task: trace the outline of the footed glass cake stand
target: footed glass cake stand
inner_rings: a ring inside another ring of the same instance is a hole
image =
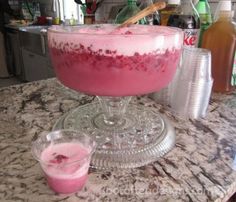
[[[53,64],[57,77],[63,85],[77,91],[92,95],[96,95],[98,101],[81,106],[68,112],[57,121],[53,129],[73,129],[82,131],[89,135],[96,141],[98,145],[91,162],[92,166],[96,168],[106,169],[111,168],[129,168],[140,167],[156,160],[168,152],[175,145],[175,133],[173,128],[167,119],[158,113],[157,109],[150,108],[143,105],[133,104],[129,104],[132,96],[145,94],[157,91],[168,85],[173,77],[180,57],[183,38],[182,30],[174,28],[154,26],[133,25],[129,27],[119,29],[116,25],[99,25],[72,27],[68,27],[54,26],[48,30],[48,39],[50,52]]]

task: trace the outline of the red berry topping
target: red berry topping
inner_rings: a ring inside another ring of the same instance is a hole
[[[126,31],[125,34],[127,35],[131,35],[133,33],[130,31]]]
[[[50,160],[50,163],[54,163],[59,164],[67,160],[68,158],[69,157],[60,154],[58,155],[57,155],[53,158],[55,159]]]

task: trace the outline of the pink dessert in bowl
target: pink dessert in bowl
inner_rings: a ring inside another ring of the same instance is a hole
[[[89,94],[104,96],[128,96],[145,94],[157,91],[166,86],[171,81],[173,77],[180,58],[182,46],[183,36],[182,30],[175,28],[156,26],[134,25],[119,29],[114,25],[107,24],[105,25],[96,25],[68,27],[58,26],[54,26],[48,30],[48,40],[49,48],[54,69],[59,80],[66,86],[75,90]]]
[[[48,134],[41,135],[37,140],[33,142],[32,151],[35,158],[39,161],[43,171],[44,171],[48,184],[51,189],[57,193],[64,194],[68,194],[76,192],[82,189],[86,182],[88,177],[88,172],[91,156],[94,151],[96,144],[87,135],[71,130],[62,130],[58,131],[54,131]]]

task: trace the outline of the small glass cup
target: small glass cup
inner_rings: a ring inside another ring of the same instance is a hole
[[[96,147],[96,143],[87,135],[81,132],[72,130],[59,130],[48,133],[41,134],[32,144],[32,152],[35,159],[40,163],[41,167],[45,174],[48,184],[51,189],[57,193],[63,194],[67,194],[74,193],[82,189],[86,182],[88,177],[88,171],[90,163],[91,157]]]

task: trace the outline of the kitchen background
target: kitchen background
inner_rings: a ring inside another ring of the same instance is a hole
[[[0,79],[0,87],[21,82],[33,81],[53,77],[54,75],[47,47],[47,40],[42,26],[38,27],[32,26],[22,28],[17,27],[11,26],[6,26],[6,35],[5,39],[7,43],[6,47],[8,68],[10,72],[14,77],[9,80],[4,79]],[[82,24],[84,23],[84,16],[83,7],[72,0],[9,0],[10,6],[15,10],[19,11],[21,3],[28,2],[35,3],[37,8],[38,5],[39,15],[43,16],[52,17],[52,19],[60,18],[64,22],[71,23],[71,19],[75,19],[75,23]],[[119,10],[126,4],[127,0],[100,0],[101,2],[95,13],[95,18],[96,22],[101,23],[107,22],[112,23],[114,20]],[[212,14],[214,14],[218,1],[216,0],[208,0],[211,6]],[[234,10],[236,10],[236,0],[232,0]],[[142,0],[138,0],[139,4]]]
[[[101,5],[96,12],[96,17],[99,22],[99,20],[103,21],[102,20],[106,21],[109,17],[113,15],[111,11],[115,11],[111,9],[119,5],[122,6],[126,4],[127,0],[104,0]],[[59,0],[62,6],[63,5],[64,5],[66,12],[65,16],[69,18],[70,18],[72,14],[80,16],[79,15],[81,14],[76,12],[74,11],[77,10],[77,12],[81,11],[77,8],[77,4],[74,3],[74,0]],[[38,3],[39,1],[41,5],[41,9],[43,13],[44,14],[49,15],[49,16],[54,14],[51,12],[52,2],[54,0],[38,0]],[[218,2],[218,0],[208,0],[212,10],[212,12],[213,14],[215,10]],[[236,0],[232,0],[234,10],[236,10]],[[197,2],[199,0],[193,0],[193,2]],[[138,0],[138,2],[141,2],[143,0]]]
[[[106,21],[109,17],[113,15],[111,11],[113,11],[114,7],[119,7],[119,5],[122,6],[126,4],[127,0],[103,0],[101,5],[96,12],[96,16],[97,20],[102,20]],[[66,18],[70,19],[71,15],[73,14],[75,18],[76,18],[81,15],[81,11],[79,8],[78,4],[75,3],[74,0],[57,0],[59,1],[61,6],[61,10],[63,10],[62,6],[63,7],[64,7],[65,12],[64,16],[62,13],[62,18],[66,17]],[[52,4],[54,0],[38,0],[42,14],[42,15],[53,16],[56,14],[52,11]],[[212,10],[213,14],[215,10],[218,2],[218,0],[208,0]],[[232,0],[234,10],[236,10],[236,0]],[[9,1],[9,3],[12,2],[20,2],[21,0],[15,1],[17,0],[13,1]],[[193,0],[194,4],[195,3],[199,0]],[[143,0],[138,0],[139,3]]]
[[[81,10],[81,5],[77,4],[74,0],[28,0],[25,2],[38,2],[40,5],[40,11],[42,16],[50,16],[55,17],[60,15],[60,17],[63,21],[71,19],[73,15],[73,17],[78,20],[77,23],[81,24],[84,22],[82,8]],[[95,16],[97,22],[112,22],[116,16],[116,15],[120,8],[121,8],[126,4],[127,0],[100,0],[101,3],[96,11]],[[9,0],[9,3],[13,9],[18,10],[19,10],[21,3],[25,1],[23,0]],[[212,13],[214,13],[218,2],[220,0],[208,0],[209,3],[211,7]],[[235,10],[236,10],[236,0],[232,0],[233,8]],[[193,0],[194,4],[195,3],[199,0]],[[139,3],[145,0],[138,0]],[[236,12],[235,12],[234,19],[236,19]],[[162,1],[160,0],[154,0],[155,2],[158,1]],[[82,0],[83,3],[86,0]]]

